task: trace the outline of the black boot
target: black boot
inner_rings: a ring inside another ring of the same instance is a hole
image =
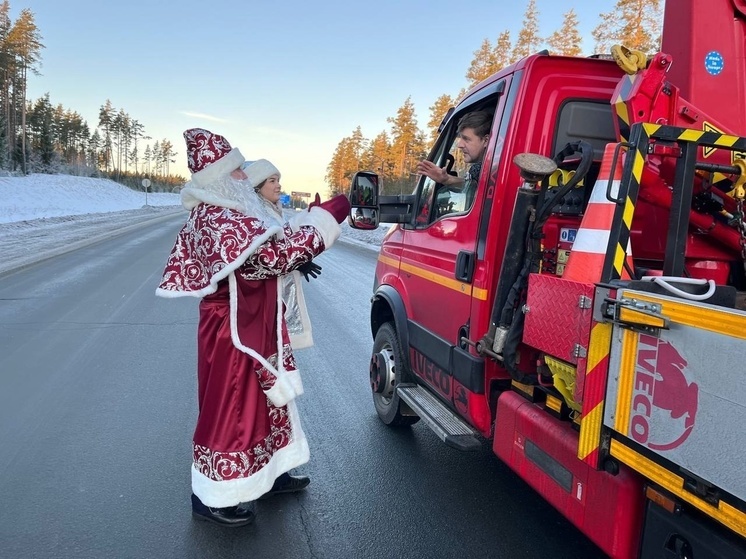
[[[296,492],[303,490],[310,484],[310,478],[306,476],[293,476],[288,473],[282,473],[275,481],[271,490],[259,498],[262,499],[266,499],[276,494]]]
[[[252,523],[255,519],[256,515],[254,502],[242,503],[236,506],[221,508],[206,507],[197,496],[192,493],[192,514],[194,518],[198,520],[211,522],[222,526],[231,527],[235,527],[244,526]]]

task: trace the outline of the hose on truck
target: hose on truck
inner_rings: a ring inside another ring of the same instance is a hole
[[[575,153],[581,153],[581,158],[574,176],[551,197],[546,196],[548,188],[545,180],[537,204],[537,209],[534,220],[530,222],[527,230],[524,263],[509,291],[500,315],[499,327],[508,330],[503,351],[503,364],[514,379],[525,383],[532,380],[531,376],[517,369],[518,348],[522,340],[525,314],[521,311],[516,312],[525,301],[529,273],[537,271],[541,252],[540,245],[543,234],[543,227],[548,219],[557,200],[560,200],[583,180],[592,166],[594,153],[591,144],[582,140],[568,144],[552,158],[558,166]]]

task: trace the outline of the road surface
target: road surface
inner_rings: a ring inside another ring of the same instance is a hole
[[[311,462],[298,470],[313,479],[307,492],[259,502],[257,523],[235,531],[191,520],[189,507],[191,436],[196,414],[195,347],[197,300],[164,300],[153,295],[182,216],[143,227],[0,277],[0,556],[12,558],[219,558],[226,557],[335,559],[394,558],[593,558],[601,556],[596,548],[493,455],[487,442],[479,453],[461,453],[443,445],[423,423],[401,430],[388,429],[376,417],[367,383],[367,367],[371,345],[368,312],[376,256],[373,251],[340,242],[317,259],[323,274],[306,286],[306,298],[313,321],[315,346],[296,353],[306,390],[298,403],[311,448]]]

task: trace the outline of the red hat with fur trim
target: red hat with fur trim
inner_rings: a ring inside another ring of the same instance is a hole
[[[237,148],[232,148],[229,142],[222,136],[200,128],[188,129],[183,133],[187,147],[188,166],[192,176],[191,180],[195,185],[204,187],[215,180],[229,175],[233,171],[239,168],[244,163],[245,159]]]

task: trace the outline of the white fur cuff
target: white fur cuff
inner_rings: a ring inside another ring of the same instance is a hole
[[[292,370],[286,372],[286,377],[289,383],[292,387],[295,393],[296,397],[301,396],[304,392],[304,390],[299,370]]]
[[[285,406],[289,402],[295,399],[298,395],[293,384],[289,379],[287,374],[277,377],[275,383],[271,389],[264,391],[266,396],[275,407],[280,407]]]
[[[309,225],[315,228],[319,233],[324,241],[325,249],[329,249],[339,237],[341,233],[341,228],[331,213],[315,205],[309,212],[302,212],[293,218],[292,222],[298,226]]]

